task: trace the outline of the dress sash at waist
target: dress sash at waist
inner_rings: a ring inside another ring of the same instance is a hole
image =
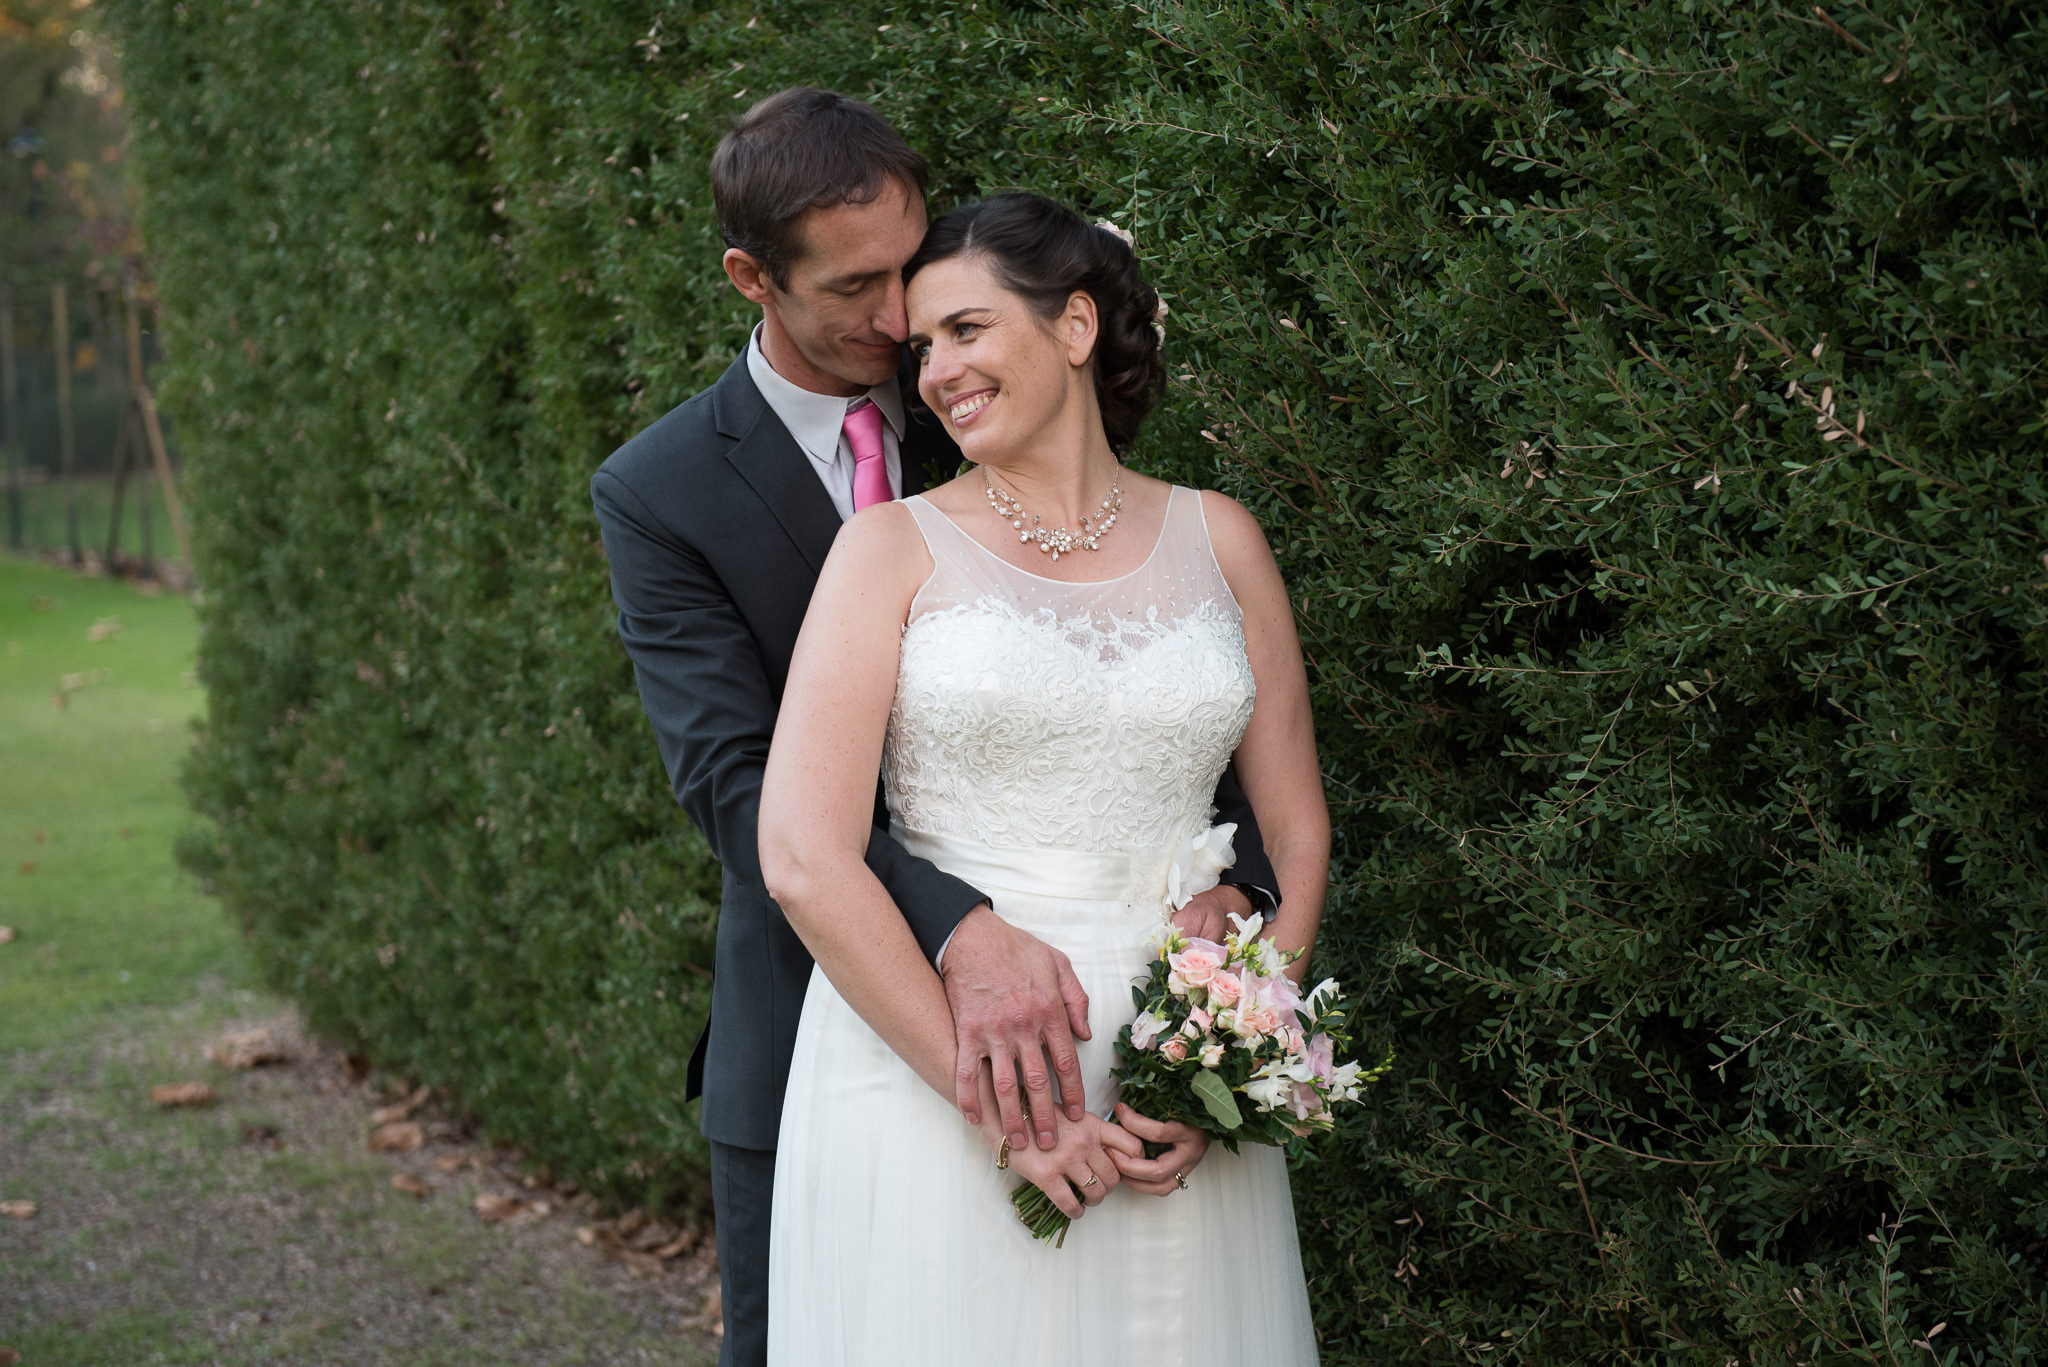
[[[1012,848],[987,845],[957,837],[922,832],[895,825],[891,833],[906,850],[991,895],[1007,892],[1035,897],[1130,903],[1150,911],[1165,906],[1170,849],[1148,854],[1045,848]]]

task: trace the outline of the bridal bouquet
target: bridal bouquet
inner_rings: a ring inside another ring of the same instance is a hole
[[[1300,953],[1280,951],[1261,936],[1259,919],[1231,917],[1234,931],[1222,944],[1185,936],[1168,923],[1153,933],[1157,954],[1146,979],[1132,989],[1140,1013],[1117,1037],[1121,1100],[1152,1119],[1190,1124],[1234,1152],[1241,1141],[1276,1146],[1333,1128],[1335,1105],[1357,1100],[1363,1086],[1381,1079],[1391,1066],[1391,1053],[1371,1070],[1335,1059],[1350,1043],[1337,982],[1327,978],[1304,996],[1284,970]],[[1027,1184],[1012,1194],[1019,1217],[1038,1238],[1063,1240],[1069,1220],[1037,1186]]]

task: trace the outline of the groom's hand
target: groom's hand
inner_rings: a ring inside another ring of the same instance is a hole
[[[1079,1121],[1083,1113],[1083,1087],[1074,1038],[1089,1039],[1088,999],[1065,954],[1001,919],[982,903],[961,920],[943,953],[942,979],[957,1030],[956,1103],[970,1125],[982,1123],[980,1075],[985,1060],[991,1069],[1000,1123],[1013,1148],[1026,1148],[1031,1141],[1025,1126],[1026,1105],[1042,1149],[1053,1149],[1059,1137],[1052,1086],[1055,1077],[1069,1120]],[[1022,1105],[1018,1080],[1023,1075]]]
[[[1236,886],[1220,884],[1196,896],[1171,917],[1172,923],[1184,936],[1209,940],[1221,944],[1231,931],[1229,915],[1248,917],[1252,914],[1252,904],[1248,896]]]

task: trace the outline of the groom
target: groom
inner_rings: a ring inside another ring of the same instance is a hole
[[[699,826],[724,869],[710,1018],[690,1063],[690,1095],[703,1095],[702,1128],[709,1144],[726,1331],[721,1366],[765,1364],[770,1206],[780,1111],[811,959],[762,885],[755,835],[760,783],[793,648],[819,571],[842,520],[869,503],[906,496],[951,477],[961,458],[935,417],[906,402],[902,268],[924,235],[927,165],[868,105],[831,92],[799,87],[765,98],[738,119],[710,167],[727,276],[763,314],[747,348],[715,385],[673,410],[608,457],[591,481],[624,642],[677,799]],[[1014,1146],[1056,1141],[1055,1082],[1076,1121],[1082,1089],[1073,1038],[1087,1038],[1087,1000],[1064,955],[998,918],[980,891],[911,855],[892,839],[879,793],[866,859],[942,975],[959,1037],[958,1105],[978,1124],[980,1068],[993,1067],[1001,1121]],[[1270,910],[1275,884],[1248,805],[1228,775],[1218,793],[1219,821],[1237,821],[1239,858],[1228,883],[1195,900],[1176,921],[1214,931],[1228,914]]]

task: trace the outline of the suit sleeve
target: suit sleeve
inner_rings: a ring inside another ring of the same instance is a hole
[[[1214,800],[1217,824],[1234,822],[1238,825],[1232,841],[1235,860],[1218,881],[1244,891],[1255,909],[1263,910],[1269,918],[1279,905],[1278,881],[1265,850],[1255,814],[1237,779],[1233,760],[1225,769],[1219,781]]]
[[[697,824],[726,872],[765,897],[757,841],[759,795],[778,708],[758,643],[716,573],[697,550],[667,531],[625,483],[601,470],[592,479],[591,491],[609,565],[620,637],[634,668],[638,690],[678,802]],[[934,960],[962,917],[985,898],[977,889],[909,854],[878,824],[871,834],[865,860],[896,901],[926,957]]]

